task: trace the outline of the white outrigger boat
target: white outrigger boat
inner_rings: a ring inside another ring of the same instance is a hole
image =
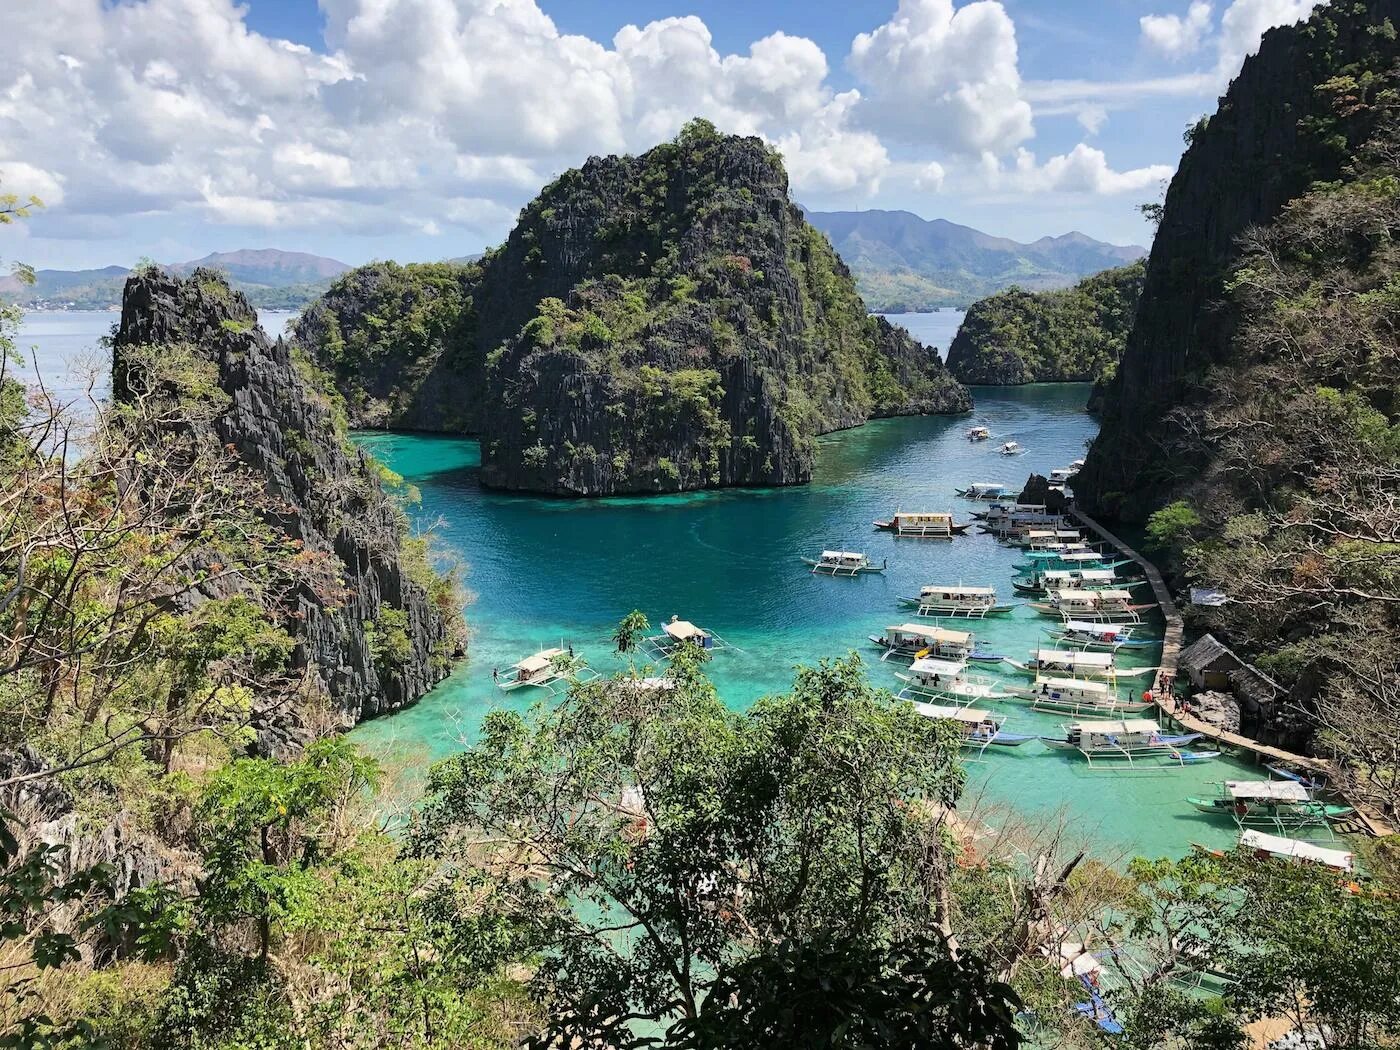
[[[988,427],[980,425],[976,425],[967,429],[966,436],[969,441],[977,442],[990,439],[991,433]]]
[[[1066,724],[1064,737],[1041,737],[1042,742],[1051,750],[1079,754],[1091,763],[1095,760],[1121,760],[1129,762],[1152,761],[1181,766],[1217,758],[1220,753],[1211,751],[1193,752],[1186,747],[1201,738],[1201,734],[1166,734],[1155,721],[1148,719],[1127,719],[1108,721],[1083,721]]]
[[[1003,456],[1013,456],[1018,455],[1026,451],[1018,442],[1013,440],[1005,442],[998,450],[998,453]]]
[[[981,752],[992,746],[1018,747],[1035,739],[1034,735],[1006,733],[1003,728],[1006,719],[975,708],[934,705],[916,701],[910,701],[917,713],[932,720],[952,722],[958,726],[961,737],[961,746],[975,749]]]
[[[1031,608],[1043,615],[1058,616],[1067,621],[1082,621],[1108,623],[1141,623],[1141,613],[1152,608],[1152,604],[1134,604],[1128,591],[1120,590],[1066,589],[1051,591],[1045,601],[1031,602]]]
[[[544,688],[552,692],[559,682],[577,683],[598,677],[597,672],[588,667],[582,659],[574,656],[571,651],[558,647],[541,650],[511,665],[504,676],[493,673],[498,688],[507,692],[526,687]]]
[[[802,561],[809,566],[811,573],[852,577],[864,574],[874,574],[883,573],[887,568],[887,559],[878,565],[874,564],[865,553],[857,552],[835,551],[828,550],[821,552],[819,558],[802,557]]]
[[[1046,594],[1053,591],[1086,590],[1109,591],[1128,591],[1146,585],[1146,581],[1141,579],[1131,580],[1118,579],[1115,569],[1066,568],[1062,569],[1041,569],[1032,571],[1029,576],[1013,579],[1012,586],[1018,593],[1031,594]]]
[[[1120,699],[1115,688],[1107,682],[1073,678],[1037,677],[1030,685],[1016,690],[1015,699],[1028,703],[1035,710],[1070,714],[1078,716],[1117,717],[1145,712],[1156,705],[1150,701]]]
[[[967,659],[973,651],[973,636],[970,632],[957,631],[937,626],[907,623],[885,627],[883,635],[869,635],[871,643],[885,651],[881,661],[894,657],[914,660],[929,657],[946,660],[961,661]]]
[[[708,653],[730,648],[719,636],[690,622],[673,615],[670,621],[663,625],[661,634],[646,638],[640,643],[643,652],[655,659],[669,658],[683,645],[691,644]]]
[[[957,523],[951,512],[896,512],[886,521],[875,520],[872,525],[877,529],[890,532],[897,536],[905,537],[950,539],[955,536],[966,534],[972,523]]]
[[[959,617],[980,618],[990,615],[1001,615],[1011,612],[1016,606],[998,604],[995,588],[983,586],[943,585],[929,585],[921,588],[918,597],[899,597],[900,603],[915,606],[917,617]]]
[[[1270,781],[1224,781],[1220,796],[1213,798],[1189,797],[1185,800],[1198,811],[1209,815],[1230,817],[1242,825],[1250,824],[1278,827],[1328,826],[1332,822],[1346,818],[1355,812],[1351,806],[1329,804],[1318,800],[1299,782],[1286,780]]]
[[[999,683],[984,676],[968,674],[966,662],[931,659],[918,659],[913,662],[907,672],[896,672],[896,677],[906,684],[898,695],[899,699],[946,699],[967,704],[979,700],[1005,700],[1014,698],[1014,694],[1001,689]]]
[[[1156,672],[1156,668],[1150,667],[1126,669],[1118,668],[1112,653],[1077,650],[1060,650],[1039,648],[1031,651],[1031,659],[1024,662],[1006,658],[1005,662],[1020,671],[1037,677],[1062,674],[1073,676],[1114,681],[1120,678],[1135,678]]]
[[[1059,528],[1061,522],[1050,523],[1056,526],[1050,528],[1040,527],[1039,523],[1019,524],[1013,521],[1004,539],[1011,545],[1025,548],[1029,551],[1048,549],[1051,545],[1067,544],[1083,542],[1082,535],[1078,529],[1070,528]],[[1064,550],[1058,547],[1053,549]]]
[[[1253,829],[1241,830],[1239,842],[1240,850],[1253,852],[1256,857],[1277,859],[1293,863],[1318,864],[1345,872],[1355,871],[1355,856],[1349,851],[1324,847],[1305,841],[1267,834]]]
[[[1120,649],[1146,649],[1160,643],[1149,639],[1141,639],[1134,636],[1133,628],[1124,625],[1073,621],[1067,621],[1050,631],[1061,642],[1082,649],[1116,651]]]
[[[996,502],[1015,498],[1007,493],[1008,486],[1002,483],[982,482],[974,482],[962,489],[955,489],[955,494],[966,499],[979,501]]]
[[[1069,482],[1078,472],[1078,468],[1072,467],[1066,468],[1056,468],[1051,470],[1048,476],[1048,481],[1051,486],[1063,486]]]

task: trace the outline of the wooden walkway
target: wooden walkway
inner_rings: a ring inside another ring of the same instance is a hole
[[[1180,613],[1156,566],[1086,513],[1071,506],[1067,513],[1140,566],[1150,584],[1165,621],[1161,661],[1153,687],[1153,698],[1164,715],[1171,721],[1213,743],[1218,749],[1248,754],[1257,762],[1280,764],[1324,774],[1332,773],[1331,763],[1324,759],[1295,754],[1204,722],[1179,709],[1172,687],[1178,674],[1178,663],[1184,640],[1184,624]],[[1374,836],[1385,836],[1396,833],[1379,815],[1356,806],[1359,828]]]

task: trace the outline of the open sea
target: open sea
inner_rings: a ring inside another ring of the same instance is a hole
[[[948,541],[897,539],[870,526],[894,510],[953,510],[962,521],[974,507],[952,491],[976,480],[1020,485],[1031,471],[1045,473],[1081,457],[1097,426],[1084,410],[1088,386],[1065,384],[975,389],[976,409],[971,417],[887,419],[821,439],[818,465],[811,485],[773,490],[726,490],[672,496],[566,500],[503,494],[482,489],[476,440],[408,434],[360,434],[356,439],[422,491],[414,522],[435,532],[441,550],[463,563],[474,600],[466,613],[471,632],[470,659],[413,708],[357,727],[351,738],[386,760],[406,788],[434,761],[463,747],[492,708],[524,709],[548,696],[528,688],[507,695],[494,688],[491,674],[544,647],[569,643],[603,674],[622,667],[611,651],[610,633],[622,615],[639,608],[657,625],[677,614],[717,633],[735,648],[718,653],[707,667],[726,704],[737,710],[790,686],[794,667],[859,651],[874,682],[897,691],[899,661],[882,662],[866,637],[910,618],[896,600],[929,583],[993,584],[1007,601],[1020,552],[979,534]],[[1246,775],[1246,767],[1227,759],[1185,767],[1102,770],[1034,743],[969,758],[968,807],[990,823],[1019,818],[1043,827],[1062,814],[1071,835],[1109,861],[1133,855],[1181,855],[1194,842],[1221,847],[1235,841],[1233,825],[1199,815],[1184,801],[1187,795],[1217,794],[1219,781]],[[116,317],[115,313],[28,314],[19,343],[34,351],[49,382],[72,389],[67,364],[91,353]],[[1051,621],[1022,606],[1010,616],[971,622],[979,647],[1024,659]],[[798,558],[831,548],[863,551],[890,562],[887,574],[848,579],[813,576]],[[1007,717],[1007,731],[1056,735],[1067,716],[1036,713],[1019,704],[978,703]],[[962,315],[946,311],[890,318],[944,351]],[[990,427],[994,441],[971,444],[963,434],[975,422]],[[1026,454],[1003,459],[994,448],[1014,438]],[[280,332],[288,314],[264,314],[264,327]],[[1122,661],[1150,666],[1157,654]],[[1124,696],[1143,687],[1124,683]]]

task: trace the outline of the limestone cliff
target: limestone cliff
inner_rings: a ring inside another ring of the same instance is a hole
[[[1277,218],[1286,204],[1318,183],[1337,179],[1374,129],[1380,111],[1365,97],[1375,89],[1377,73],[1392,68],[1400,52],[1392,19],[1400,16],[1395,0],[1347,1],[1323,6],[1307,22],[1268,31],[1257,54],[1247,59],[1213,116],[1197,125],[1166,195],[1162,219],[1150,254],[1139,310],[1116,376],[1103,394],[1103,430],[1075,484],[1076,495],[1096,511],[1140,519],[1161,503],[1174,485],[1199,471],[1202,461],[1183,461],[1173,439],[1181,420],[1170,418],[1174,407],[1201,401],[1210,393],[1212,367],[1232,359],[1238,316],[1225,291],[1246,230]],[[1352,93],[1344,78],[1360,72]]]
[[[460,614],[425,560],[424,550],[407,540],[402,514],[384,494],[374,465],[350,444],[336,404],[312,382],[313,370],[300,363],[285,341],[269,342],[247,300],[214,271],[197,270],[186,280],[153,270],[128,279],[113,349],[113,393],[119,402],[132,396],[134,347],[181,345],[215,365],[227,407],[197,434],[198,440],[228,448],[262,478],[279,508],[274,524],[309,554],[330,558],[340,582],[334,600],[303,590],[273,612],[293,633],[298,644],[294,659],[310,670],[314,688],[328,700],[335,722],[342,727],[413,702],[445,675],[460,645]],[[296,711],[265,716],[261,727],[264,750],[275,750],[309,732]]]
[[[1039,292],[1012,289],[973,303],[949,348],[947,366],[956,378],[968,384],[1015,385],[1038,382],[1096,382],[1113,375],[1131,329],[1143,283],[1144,263],[1139,262],[1092,276],[1069,289]]]
[[[892,414],[969,411],[971,398],[943,367],[936,354],[865,311],[849,273],[824,238],[789,200],[786,174],[777,155],[758,139],[723,136],[696,121],[677,139],[637,157],[594,158],[561,176],[526,207],[504,246],[455,276],[461,287],[425,291],[420,273],[411,293],[380,296],[387,272],[345,277],[295,332],[318,363],[334,372],[357,422],[480,434],[483,482],[501,488],[575,495],[675,491],[716,486],[793,484],[810,479],[816,435]],[[399,344],[371,337],[373,368],[347,368],[342,364],[368,319],[378,332],[397,325],[416,334]],[[401,318],[425,302],[456,304],[433,324],[404,327]],[[365,312],[356,282],[374,289],[380,304]]]

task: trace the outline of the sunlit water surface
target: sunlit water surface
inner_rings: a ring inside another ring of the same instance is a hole
[[[729,490],[676,496],[573,501],[510,495],[483,490],[479,482],[479,446],[475,440],[413,435],[360,434],[359,440],[422,491],[417,523],[435,523],[440,546],[469,566],[471,655],[451,677],[411,709],[358,727],[352,738],[382,756],[408,782],[474,737],[483,716],[493,708],[525,709],[543,697],[528,689],[506,695],[493,687],[491,673],[543,647],[569,642],[604,674],[621,668],[608,639],[618,619],[636,607],[658,624],[674,614],[712,629],[737,648],[717,655],[708,668],[726,704],[740,710],[760,696],[788,689],[795,666],[860,651],[876,684],[897,689],[896,662],[881,663],[866,636],[908,619],[895,600],[930,582],[993,583],[1007,600],[1018,553],[981,534],[950,541],[897,540],[871,529],[871,521],[895,510],[952,509],[963,519],[970,509],[952,490],[974,480],[1020,484],[1031,470],[1044,473],[1080,457],[1096,426],[1083,410],[1086,386],[1046,385],[1019,389],[977,388],[973,417],[884,420],[822,439],[813,483],[780,490]],[[1034,743],[971,760],[968,792],[998,821],[997,806],[1038,822],[1062,813],[1075,837],[1090,841],[1105,856],[1180,854],[1193,842],[1224,846],[1233,840],[1231,826],[1199,816],[1183,801],[1187,795],[1214,793],[1217,782],[1244,769],[1226,760],[1194,767],[1123,772],[1099,771]],[[54,386],[71,393],[82,388],[71,367],[92,355],[117,315],[109,313],[28,314],[20,339]],[[979,647],[1023,657],[1038,642],[1048,621],[1024,607],[1009,617],[975,623]],[[810,574],[798,557],[832,547],[865,551],[891,565],[884,575],[839,581]],[[947,312],[896,317],[920,339],[945,351],[961,315]],[[1011,731],[1054,734],[1065,718],[1010,705],[985,705],[1007,716]],[[995,454],[996,442],[969,444],[963,433],[974,421],[1026,447],[1026,454],[1006,460]],[[278,333],[290,314],[263,314],[266,329]]]

